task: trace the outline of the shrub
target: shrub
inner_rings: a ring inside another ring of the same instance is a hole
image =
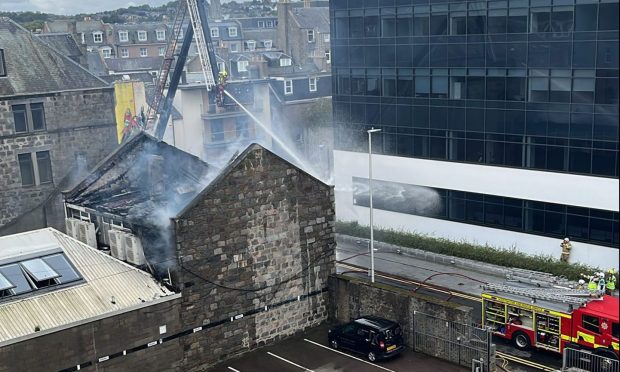
[[[579,264],[571,264],[563,262],[549,255],[530,255],[517,251],[515,247],[507,249],[494,247],[487,245],[478,245],[463,241],[457,242],[445,239],[390,229],[378,229],[373,230],[375,240],[400,246],[414,248],[426,251],[479,261],[506,267],[518,268],[549,273],[572,280],[579,280],[581,273],[589,274],[602,269]],[[352,222],[337,221],[336,226],[336,233],[363,238],[370,238],[369,226],[360,226],[356,221]]]

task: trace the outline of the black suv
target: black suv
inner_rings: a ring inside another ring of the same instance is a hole
[[[329,330],[328,340],[330,346],[334,349],[346,349],[366,355],[367,359],[373,363],[377,360],[391,357],[396,355],[403,351],[404,347],[401,328],[398,323],[378,317],[372,316],[365,316],[345,324]]]

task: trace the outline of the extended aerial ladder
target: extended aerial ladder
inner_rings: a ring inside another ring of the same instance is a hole
[[[592,293],[587,290],[582,290],[566,288],[524,288],[500,284],[488,283],[483,286],[484,289],[495,292],[501,292],[521,296],[535,300],[541,300],[572,305],[577,306],[581,306],[591,300],[601,299],[600,294]]]
[[[204,0],[181,0],[178,4],[172,30],[158,78],[155,96],[148,111],[146,130],[152,130],[155,138],[162,139],[171,113],[173,102],[192,41],[195,37],[199,57],[207,89],[210,97],[223,93],[223,85],[225,81],[215,80],[220,75],[218,69],[207,20],[207,14]],[[178,44],[187,14],[189,14],[190,22],[184,35],[182,44],[177,54]],[[167,93],[164,98],[164,92],[171,69],[173,73],[169,81]],[[219,103],[223,102],[223,97],[216,97],[215,101]],[[220,87],[216,87],[219,83]]]

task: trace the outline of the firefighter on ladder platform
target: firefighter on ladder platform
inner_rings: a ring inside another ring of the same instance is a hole
[[[223,107],[224,105],[225,86],[227,81],[228,74],[225,70],[219,71],[218,82],[216,89],[217,89],[216,103],[218,107]]]
[[[614,295],[614,294],[616,287],[616,282],[617,280],[615,270],[611,267],[608,271],[606,281],[606,294],[610,295]]]

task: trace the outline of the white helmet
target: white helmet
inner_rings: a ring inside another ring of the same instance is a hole
[[[584,279],[579,279],[578,283],[582,285],[586,282],[585,281]]]

